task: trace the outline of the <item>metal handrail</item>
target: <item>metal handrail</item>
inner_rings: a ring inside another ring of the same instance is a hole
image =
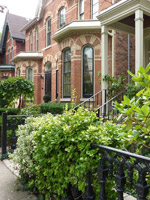
[[[85,101],[78,105],[74,108],[75,110],[83,105],[88,102],[92,99],[96,97],[94,96],[96,96],[103,92],[104,91],[106,91],[106,89],[103,89],[101,90],[95,94],[93,95],[89,98],[85,100]]]

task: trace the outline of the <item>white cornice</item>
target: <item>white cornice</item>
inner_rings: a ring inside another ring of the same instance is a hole
[[[129,16],[135,13],[136,10],[139,9],[143,10],[144,14],[150,16],[150,1],[146,0],[121,0],[121,1],[117,3],[103,11],[101,13],[97,18],[101,21],[101,25],[109,25]]]
[[[100,21],[96,20],[86,20],[82,21],[74,21],[67,25],[61,29],[60,29],[54,34],[52,38],[56,41],[57,41],[57,42],[66,37],[68,37],[68,36],[76,31],[81,31],[79,32],[86,31],[93,31],[91,32],[95,31],[100,32],[101,25]]]
[[[14,62],[25,60],[32,60],[30,59],[38,60],[43,58],[43,53],[39,52],[21,52],[15,56],[12,60]]]

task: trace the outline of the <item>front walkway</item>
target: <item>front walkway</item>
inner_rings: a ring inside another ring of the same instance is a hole
[[[36,200],[37,198],[32,195],[31,196],[28,192],[22,191],[21,190],[19,191],[15,190],[15,184],[14,184],[17,178],[5,165],[1,160],[0,162],[0,200]]]

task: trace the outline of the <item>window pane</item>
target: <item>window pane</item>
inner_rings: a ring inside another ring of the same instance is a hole
[[[60,27],[64,25],[65,23],[65,8],[63,8],[60,10],[59,17],[60,23]]]
[[[66,97],[70,97],[71,93],[71,53],[70,49],[68,49],[64,51],[64,60],[63,67],[64,65],[63,70],[63,96]]]
[[[85,47],[83,51],[83,97],[87,98],[93,95],[93,79],[94,69],[93,71],[94,67],[93,65],[94,61],[93,54],[93,49],[90,47]]]
[[[93,0],[93,5],[97,3],[98,3],[99,0]]]
[[[33,81],[33,71],[30,67],[28,70],[28,80]]]
[[[46,37],[47,42],[46,40],[47,43],[46,46],[49,46],[51,43],[51,19],[48,19],[47,22],[47,26],[46,33],[47,33],[46,35],[47,39]]]
[[[93,0],[92,11],[92,18],[95,19],[96,19],[97,14],[98,16],[99,10],[99,4],[98,0]]]

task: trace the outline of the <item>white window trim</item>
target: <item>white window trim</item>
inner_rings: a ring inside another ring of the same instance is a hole
[[[80,11],[81,1],[82,0],[79,0],[78,3],[78,19],[80,20],[84,20],[84,18],[85,6],[84,6],[83,19],[81,19]],[[84,3],[85,3],[85,2],[84,1]]]
[[[93,18],[93,0],[91,0],[92,4],[91,2],[91,19],[96,20],[96,18]],[[98,2],[98,7],[99,5],[99,0]],[[99,13],[99,8],[98,10],[98,15]]]

